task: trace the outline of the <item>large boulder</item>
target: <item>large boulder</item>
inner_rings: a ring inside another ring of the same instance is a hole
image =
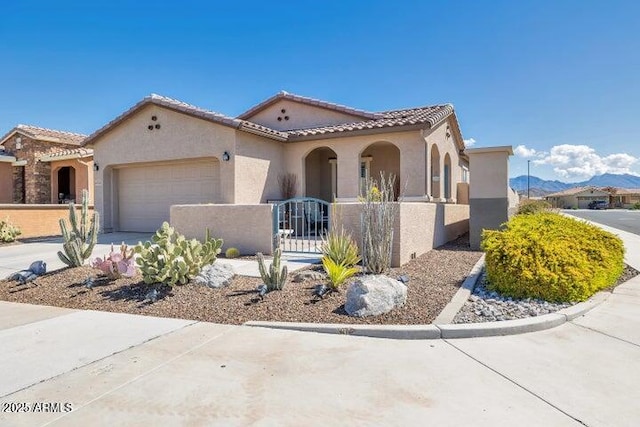
[[[360,278],[349,285],[346,296],[345,311],[351,316],[363,317],[380,315],[388,312],[395,308],[403,306],[406,301],[407,295],[407,286],[399,281],[383,275],[368,275]]]
[[[204,266],[194,280],[198,284],[204,285],[211,288],[218,288],[228,286],[231,282],[235,275],[235,272],[232,266],[228,264],[217,262],[213,264]]]

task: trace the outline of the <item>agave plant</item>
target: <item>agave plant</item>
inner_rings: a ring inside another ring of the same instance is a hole
[[[347,266],[343,264],[338,264],[334,262],[331,258],[327,257],[323,257],[322,260],[323,266],[328,277],[330,283],[329,284],[332,291],[338,290],[341,285],[347,280],[353,276],[358,273],[359,269],[355,267],[351,266]]]

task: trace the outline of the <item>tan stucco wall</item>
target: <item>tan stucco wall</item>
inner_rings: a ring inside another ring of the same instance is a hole
[[[94,160],[99,166],[99,171],[95,172],[94,187],[95,208],[103,215],[103,227],[108,230],[113,227],[114,219],[117,215],[114,202],[117,198],[116,173],[112,173],[117,167],[139,165],[149,163],[215,157],[219,159],[226,150],[230,153],[232,161],[220,162],[220,198],[222,203],[234,203],[235,199],[234,173],[235,141],[236,131],[232,128],[196,118],[154,105],[148,105],[92,143],[94,150]],[[148,130],[148,125],[160,125],[161,129]],[[156,116],[158,120],[152,121],[151,116]]]
[[[459,182],[457,185],[457,203],[460,204],[464,204],[468,205],[469,203],[469,184],[464,182]]]
[[[281,100],[257,113],[247,120],[278,130],[298,129],[329,125],[362,121],[362,117],[355,116],[320,107],[316,107],[289,100]],[[283,108],[286,113],[281,113]],[[285,121],[285,116],[290,119]],[[282,120],[277,120],[279,116]]]
[[[94,187],[93,183],[94,179],[93,158],[87,158],[85,159],[74,159],[51,162],[51,203],[58,203],[58,171],[63,167],[70,167],[74,168],[75,174],[75,190],[76,202],[82,202],[82,190],[88,190],[89,200],[90,205],[94,203]]]
[[[13,199],[13,167],[11,163],[5,162],[0,162],[0,203],[12,203]]]
[[[470,198],[475,199],[508,198],[509,187],[508,186],[508,175],[509,171],[508,164],[508,154],[505,152],[490,152],[486,153],[475,153],[470,156],[470,172],[472,175],[470,181]]]
[[[459,154],[458,144],[462,144],[453,130],[453,118],[449,118],[433,128],[424,132],[424,139],[427,146],[423,155],[425,160],[419,165],[424,169],[426,164],[429,169],[421,174],[424,181],[425,194],[439,199],[435,201],[448,201],[444,199],[445,192],[444,189],[444,169],[446,154],[449,154],[451,161],[451,193],[450,202],[456,202],[456,193],[457,183],[462,181],[462,166],[467,164]],[[434,144],[439,154],[439,161],[437,174],[439,181],[433,180],[432,156]],[[439,186],[439,192],[433,188],[433,186]]]
[[[171,207],[170,216],[170,223],[179,232],[190,238],[205,239],[205,228],[209,227],[212,237],[225,239],[223,248],[236,247],[243,255],[251,255],[260,252],[271,255],[273,239],[272,216],[273,204],[254,204],[252,205],[175,205]]]
[[[281,193],[278,178],[284,171],[283,167],[284,159],[284,150],[283,143],[271,140],[243,132],[237,132],[237,144],[235,158],[231,160],[235,163],[235,203],[242,204],[264,203],[268,200],[281,198]]]
[[[64,219],[68,222],[69,214],[69,210],[68,205],[16,204],[11,204],[7,205],[0,205],[0,220],[8,219],[14,225],[19,227],[22,233],[19,238],[54,236],[61,235],[59,220]],[[80,205],[76,205],[76,216],[80,215]],[[94,208],[90,206],[90,211]]]
[[[419,256],[460,236],[469,231],[469,206],[438,203],[400,203],[394,227],[394,237],[392,261],[392,266],[399,266],[411,260],[414,255]],[[361,239],[360,214],[363,205],[356,203],[339,203],[337,208],[340,212],[342,222],[346,229],[350,231],[356,242],[361,248]]]

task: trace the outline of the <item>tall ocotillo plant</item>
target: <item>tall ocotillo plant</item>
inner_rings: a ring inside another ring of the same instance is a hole
[[[398,208],[395,198],[395,187],[396,177],[392,174],[385,176],[381,171],[379,186],[373,178],[368,180],[366,186],[366,192],[361,199],[362,203],[361,225],[362,229],[362,254],[363,266],[369,273],[380,274],[386,271],[391,264],[394,224]]]
[[[265,264],[263,253],[257,253],[256,255],[258,259],[259,270],[261,277],[269,292],[273,290],[282,290],[285,284],[287,278],[288,272],[287,266],[280,267],[281,258],[282,252],[280,248],[277,248],[274,252],[273,260],[268,273]]]
[[[90,258],[92,252],[97,241],[99,218],[98,212],[94,212],[89,223],[88,194],[87,190],[83,190],[79,225],[75,207],[73,203],[69,203],[69,222],[72,230],[69,230],[64,219],[59,219],[60,226],[64,241],[63,246],[64,252],[60,251],[58,253],[59,258],[67,265],[71,267],[75,267],[82,266],[86,260]]]

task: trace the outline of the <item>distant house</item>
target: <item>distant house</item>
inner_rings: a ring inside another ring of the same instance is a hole
[[[85,188],[89,191],[90,203],[92,203],[93,185],[93,150],[80,146],[86,135],[25,125],[18,125],[0,139],[0,203],[19,204],[46,204],[67,202],[79,198]]]
[[[101,214],[104,231],[153,231],[169,218],[171,205],[208,203],[242,205],[263,203],[282,197],[278,177],[286,173],[297,175],[298,181],[297,195],[332,201],[347,202],[357,201],[368,177],[379,177],[380,172],[393,173],[398,178],[396,190],[402,189],[406,201],[427,201],[454,204],[469,204],[469,161],[453,106],[446,104],[377,112],[366,111],[306,97],[280,92],[236,117],[230,117],[159,95],[148,96],[87,138],[82,145],[94,149],[96,166],[95,185],[95,206]]]
[[[640,202],[640,188],[636,189],[629,189],[621,188],[616,192],[616,196],[619,200],[619,203],[623,206],[621,207],[629,208]]]
[[[569,209],[584,209],[588,208],[590,203],[594,201],[605,201],[609,203],[610,192],[594,187],[575,187],[555,193],[547,195],[545,198],[554,208]]]

